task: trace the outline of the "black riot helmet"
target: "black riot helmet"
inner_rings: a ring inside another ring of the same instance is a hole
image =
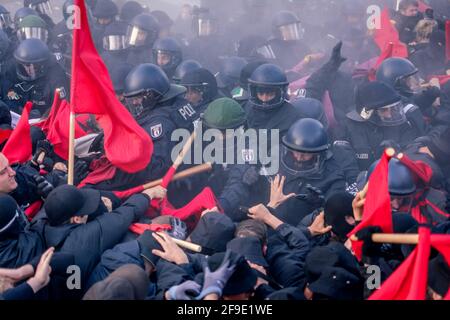
[[[328,122],[325,114],[324,107],[321,101],[313,98],[306,98],[301,97],[288,101],[298,110],[299,110],[302,118],[311,118],[320,121],[325,128],[328,128]]]
[[[327,133],[325,128],[318,120],[306,118],[297,121],[291,126],[285,136],[282,137],[281,162],[285,169],[291,174],[297,177],[304,177],[316,174],[322,171],[324,163],[328,156],[329,142]]]
[[[69,11],[69,8],[74,5],[74,0],[66,0],[63,5],[62,8],[62,12],[64,20],[66,20],[66,22],[73,13],[72,11]]]
[[[418,69],[414,65],[414,64],[407,59],[394,57],[384,60],[377,70],[376,75],[377,81],[383,82],[391,86],[401,94],[401,95],[409,97],[416,93],[420,92],[420,80],[418,76]]]
[[[388,167],[388,187],[391,198],[391,206],[393,211],[402,212],[408,212],[410,211],[414,195],[416,191],[416,187],[413,175],[410,169],[400,162],[402,161],[395,158],[391,158]],[[377,165],[380,160],[376,160],[369,168],[367,172],[367,181]]]
[[[43,42],[41,40],[32,38],[33,39],[27,39],[21,42],[14,52],[14,57],[17,63],[16,71],[19,78],[25,81],[33,81],[44,76],[48,70],[47,69],[51,57],[51,53],[47,45]]]
[[[145,12],[145,10],[139,2],[135,1],[126,1],[121,8],[120,13],[120,20],[128,23],[136,16],[140,14]]]
[[[143,111],[152,109],[158,102],[165,101],[182,94],[186,91],[184,87],[171,85],[167,76],[161,68],[153,64],[145,63],[146,64],[141,64],[132,69],[125,80],[125,87],[123,95],[126,99],[126,104],[133,116],[137,117],[141,115]]]
[[[216,79],[212,73],[208,70],[204,68],[199,68],[194,70],[193,70],[186,73],[181,80],[180,85],[186,87],[188,95],[192,90],[199,93],[201,97],[201,101],[192,101],[187,97],[186,97],[188,101],[192,104],[196,105],[208,103],[212,101],[218,94],[218,88]]]
[[[117,5],[111,0],[97,0],[97,1],[93,10],[92,11],[92,15],[100,25],[107,25],[114,21],[118,15],[119,11]]]
[[[119,21],[114,21],[106,27],[103,36],[103,49],[107,51],[113,51],[115,52],[125,50],[127,47],[126,39],[127,29],[127,24],[123,22]]]
[[[182,50],[181,46],[177,40],[171,37],[168,37],[156,40],[153,46],[153,55],[154,63],[161,67],[165,71],[169,78],[171,78],[179,64],[182,62],[183,58]]]
[[[9,51],[10,49],[11,42],[9,39],[7,34],[2,30],[0,30],[0,65],[3,61],[1,60],[3,60]]]
[[[278,39],[285,41],[292,41],[301,40],[304,35],[304,30],[299,19],[293,12],[289,11],[281,11],[274,15],[272,22],[272,31],[274,36]]]
[[[375,81],[373,82],[363,84],[357,87],[355,96],[356,110],[360,117],[367,121],[371,122],[378,126],[399,126],[407,121],[404,111],[403,104],[401,97],[396,93],[392,87],[382,82]]]
[[[160,28],[159,24],[156,18],[151,15],[152,14],[144,13],[138,15],[132,19],[129,26],[127,32],[127,44],[130,46],[140,47],[141,46],[152,46],[158,37]]]
[[[271,110],[280,107],[285,101],[287,92],[288,82],[286,75],[283,70],[276,65],[272,64],[263,64],[254,71],[248,81],[249,85],[250,100],[254,108],[265,110]]]
[[[39,15],[37,11],[33,9],[28,7],[24,7],[17,10],[14,16],[14,25],[17,30],[18,28],[18,26],[21,21],[26,17],[30,15],[34,15],[37,16]]]
[[[24,7],[28,7],[33,9],[38,12],[38,13],[43,14],[50,16],[52,14],[53,10],[53,6],[50,0],[24,0]]]
[[[12,22],[11,18],[10,13],[4,6],[0,4],[0,30],[6,30],[12,28]]]
[[[208,8],[200,8],[195,6],[193,9],[193,29],[194,33],[199,37],[211,36],[217,32],[217,18],[210,12]]]
[[[220,71],[216,76],[218,83],[219,88],[227,88],[230,92],[239,85],[241,72],[243,68],[247,65],[247,61],[243,58],[239,57],[229,57],[221,59]]]
[[[194,70],[202,68],[202,66],[198,61],[189,59],[190,60],[185,60],[179,64],[175,71],[173,78],[173,82],[179,84],[181,80],[184,76],[187,73]]]

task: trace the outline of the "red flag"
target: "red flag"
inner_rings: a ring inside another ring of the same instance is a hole
[[[79,28],[75,27],[73,35],[72,75],[71,90],[71,103],[74,112],[96,114],[98,122],[104,133],[104,145],[106,157],[115,166],[127,172],[132,173],[142,170],[149,164],[153,150],[153,144],[148,134],[137,123],[128,111],[115,96],[112,83],[105,65],[95,48],[90,32],[84,1],[74,0],[80,11]]]
[[[142,234],[143,233],[147,230],[155,232],[168,231],[172,230],[172,226],[168,224],[153,224],[155,223],[149,224],[135,223],[129,227],[129,230],[134,233],[138,234]]]
[[[43,204],[43,202],[42,200],[38,200],[30,205],[29,207],[24,210],[25,214],[27,217],[30,222],[33,218],[34,218],[41,208]]]
[[[450,82],[450,75],[433,75],[428,77],[429,79],[430,80],[434,78],[437,78],[439,80],[439,84],[442,86],[448,82],[449,80]]]
[[[388,47],[391,42],[393,47],[392,50],[391,57],[401,57],[405,58],[408,57],[408,52],[407,47],[404,43],[400,42],[398,31],[392,23],[390,17],[389,10],[387,7],[382,11],[381,18],[381,24],[380,28],[375,30],[374,35],[374,40],[377,45],[380,49],[382,53],[389,51]]]
[[[375,81],[376,79],[376,72],[377,70],[384,60],[393,57],[393,53],[394,45],[392,42],[389,42],[378,58],[375,65],[372,69],[369,70],[368,77],[370,81]]]
[[[385,151],[381,159],[370,176],[368,183],[368,187],[362,220],[347,236],[350,237],[362,229],[371,226],[378,226],[386,233],[393,233],[391,208],[389,191],[388,190],[388,166],[390,157]],[[362,255],[362,241],[352,241],[352,248],[357,258],[361,261]]]
[[[426,185],[429,185],[430,182],[433,174],[433,170],[432,169],[429,165],[422,161],[418,160],[413,161],[405,154],[401,154],[403,155],[398,157],[398,158],[401,162],[403,164],[410,170],[411,170],[415,177],[415,181],[416,183],[421,182]]]
[[[430,230],[424,226],[419,229],[419,243],[414,250],[408,257],[393,273],[382,285],[381,287],[370,296],[368,300],[424,300],[425,298],[428,272],[428,262],[430,251]]]
[[[8,158],[10,164],[23,163],[29,161],[32,157],[32,144],[30,130],[29,117],[29,113],[32,107],[32,102],[27,102],[25,106],[19,121],[16,127],[13,131],[10,137],[6,143],[2,151],[4,155]]]

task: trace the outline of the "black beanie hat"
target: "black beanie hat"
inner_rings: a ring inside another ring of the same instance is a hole
[[[17,204],[16,202],[11,196],[7,195],[0,195],[0,230],[7,229],[9,224],[12,222],[17,211]]]
[[[332,194],[326,201],[324,206],[325,222],[328,225],[333,227],[332,232],[336,234],[340,238],[346,238],[346,236],[354,227],[346,222],[346,216],[353,217],[353,213],[352,202],[354,197],[350,194],[344,191]]]

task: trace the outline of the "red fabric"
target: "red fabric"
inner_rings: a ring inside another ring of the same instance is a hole
[[[43,204],[43,201],[39,200],[30,205],[29,207],[24,210],[25,214],[27,217],[30,222],[33,218],[34,218],[41,208]]]
[[[438,79],[441,86],[443,86],[445,84],[449,81],[450,81],[450,75],[434,75],[429,77],[428,76],[429,80],[430,80],[434,78],[437,78]]]
[[[139,235],[143,233],[147,230],[154,232],[167,231],[168,231],[172,230],[172,226],[167,224],[151,224],[133,223],[129,228],[130,231]]]
[[[392,43],[392,50],[391,57],[399,57],[408,58],[408,51],[406,45],[400,41],[398,32],[394,25],[391,22],[389,11],[387,7],[382,11],[381,18],[381,25],[380,29],[376,29],[374,33],[374,40],[377,45],[380,49],[382,53],[389,51],[388,46]]]
[[[447,20],[446,23],[445,27],[446,37],[446,53],[447,61],[450,60],[450,20]]]
[[[88,175],[78,186],[79,189],[87,184],[91,184],[94,185],[104,181],[109,180],[113,178],[118,168],[114,167],[104,156],[99,159],[93,160],[90,165],[90,169],[91,171]]]
[[[362,229],[371,226],[378,226],[386,233],[393,233],[390,199],[388,188],[388,170],[389,156],[384,152],[380,161],[374,170],[369,179],[368,191],[367,191],[362,220],[347,236],[350,237]],[[357,258],[361,261],[362,255],[362,241],[352,241],[352,248]]]
[[[13,131],[10,137],[3,148],[2,152],[8,159],[10,164],[23,163],[29,161],[32,157],[32,144],[30,130],[29,117],[29,113],[32,107],[32,102],[27,102],[25,106],[20,119],[16,127]]]
[[[104,146],[106,156],[113,165],[126,172],[133,173],[143,170],[149,164],[153,150],[153,143],[146,131],[137,124],[135,120],[128,111],[115,96],[112,83],[105,65],[97,52],[91,37],[84,1],[75,0],[75,5],[79,6],[81,15],[80,28],[74,28],[73,35],[72,74],[71,91],[71,103],[74,112],[96,114],[98,123],[105,133]]]
[[[370,81],[375,81],[376,79],[376,72],[379,67],[383,62],[385,60],[394,56],[393,55],[394,44],[390,41],[382,51],[376,62],[374,68],[369,70],[369,72],[368,77]]]
[[[417,246],[418,249],[416,259],[414,270],[412,277],[411,282],[409,293],[406,299],[409,300],[424,300],[426,296],[427,285],[428,271],[428,262],[430,254],[430,228],[421,226],[423,227],[419,227],[419,242]]]
[[[4,143],[11,135],[13,131],[14,130],[8,129],[0,129],[0,145]]]
[[[412,161],[406,154],[402,154],[404,155],[399,159],[402,163],[403,164],[411,170],[415,177],[416,183],[421,182],[426,185],[429,185],[430,182],[433,174],[433,170],[432,169],[429,165],[422,161],[418,160]]]
[[[137,187],[122,191],[114,191],[115,196],[119,198],[120,199],[126,199],[137,193],[144,191],[144,189],[142,185],[141,186],[137,186]]]
[[[57,114],[61,104],[61,100],[60,95],[56,89],[54,95],[53,103],[50,109],[49,115],[48,115],[47,119],[36,124],[34,125],[40,127],[46,135],[48,131],[52,125],[55,118]],[[67,127],[69,124],[69,122],[67,122]]]

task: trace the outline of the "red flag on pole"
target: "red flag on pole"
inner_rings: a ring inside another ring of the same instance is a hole
[[[137,172],[144,169],[149,163],[153,152],[153,144],[148,134],[136,122],[132,116],[116,97],[113,88],[106,66],[97,52],[91,37],[84,1],[75,0],[75,5],[80,8],[79,26],[74,27],[73,36],[74,36],[72,62],[71,105],[75,113],[88,113],[97,115],[97,120],[104,133],[104,147],[106,156],[111,163],[122,170],[131,173]]]
[[[446,41],[446,55],[447,61],[450,60],[450,20],[447,20],[445,25]]]
[[[386,54],[389,51],[388,47],[392,42],[392,50],[391,57],[400,57],[404,58],[408,57],[408,52],[407,47],[404,43],[400,42],[399,34],[396,28],[391,22],[389,11],[387,7],[381,12],[381,25],[379,29],[375,29],[374,36],[374,40],[377,45],[380,49],[382,53]]]
[[[14,130],[8,129],[1,129],[0,127],[0,145],[1,145],[6,141],[8,140],[11,135],[13,131]]]
[[[29,113],[32,107],[32,102],[27,102],[25,106],[19,121],[16,127],[13,131],[10,137],[6,143],[2,151],[4,155],[8,158],[10,164],[23,163],[29,161],[32,157],[32,144],[30,130],[29,117]]]
[[[350,237],[362,229],[371,226],[378,226],[386,233],[392,233],[393,231],[390,198],[388,187],[388,167],[390,156],[385,152],[384,152],[381,159],[375,168],[369,179],[362,220],[347,236]],[[362,241],[352,241],[352,248],[357,258],[361,261],[362,255]]]

